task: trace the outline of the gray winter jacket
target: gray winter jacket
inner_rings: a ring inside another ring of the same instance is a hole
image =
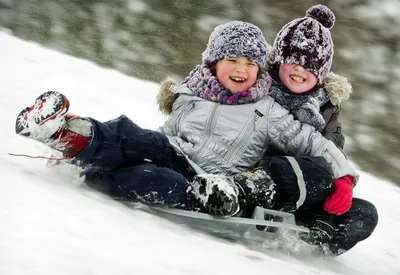
[[[172,145],[187,157],[195,170],[199,173],[227,174],[229,175],[254,168],[264,152],[269,146],[273,146],[281,151],[291,155],[323,156],[332,166],[333,172],[336,178],[349,174],[357,181],[358,175],[346,159],[342,152],[330,141],[326,139],[312,127],[306,124],[302,124],[298,121],[285,109],[268,96],[258,102],[233,106],[220,104],[202,99],[194,95],[185,85],[177,86],[169,82],[163,85],[158,97],[161,110],[170,114],[169,118],[159,130],[167,135]]]

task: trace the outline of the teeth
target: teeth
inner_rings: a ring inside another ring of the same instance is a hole
[[[305,78],[304,78],[300,76],[294,75],[290,75],[290,78],[295,81],[301,83],[305,82]]]
[[[245,78],[235,77],[229,77],[233,80],[239,82],[244,82],[246,79]]]

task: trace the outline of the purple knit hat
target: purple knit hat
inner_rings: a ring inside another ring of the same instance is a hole
[[[279,32],[274,42],[271,54],[269,58],[269,63],[273,65],[283,63],[298,64],[316,75],[319,83],[331,69],[334,51],[334,47],[330,31],[335,22],[335,15],[329,8],[323,5],[316,5],[307,10],[305,17],[296,19],[285,25]]]
[[[223,59],[232,57],[243,56],[256,63],[261,68],[265,68],[268,54],[268,45],[264,36],[260,28],[248,22],[236,21],[232,21],[224,24],[218,25],[210,35],[206,50],[202,54],[202,58],[203,64],[209,66],[214,64],[218,61]]]

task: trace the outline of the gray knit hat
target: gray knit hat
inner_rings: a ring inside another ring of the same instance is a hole
[[[217,26],[211,34],[209,40],[206,50],[202,54],[202,60],[204,64],[209,66],[214,64],[218,61],[223,59],[232,57],[243,56],[254,62],[263,69],[266,65],[266,63],[268,52],[268,45],[260,29],[256,26],[250,23],[239,21],[231,21]]]
[[[334,47],[330,31],[335,22],[335,15],[329,8],[323,5],[316,5],[307,10],[305,17],[296,19],[285,25],[279,32],[274,42],[272,51],[269,58],[269,63],[273,65],[275,64],[288,63],[300,65],[316,75],[319,82],[324,78],[331,68],[334,50]]]

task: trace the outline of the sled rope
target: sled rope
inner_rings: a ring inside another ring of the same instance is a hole
[[[70,159],[65,157],[61,158],[50,157],[42,156],[33,156],[25,154],[18,154],[12,153],[8,153],[8,155],[16,157],[23,157],[35,159],[40,159],[53,160],[58,161],[65,160]]]

